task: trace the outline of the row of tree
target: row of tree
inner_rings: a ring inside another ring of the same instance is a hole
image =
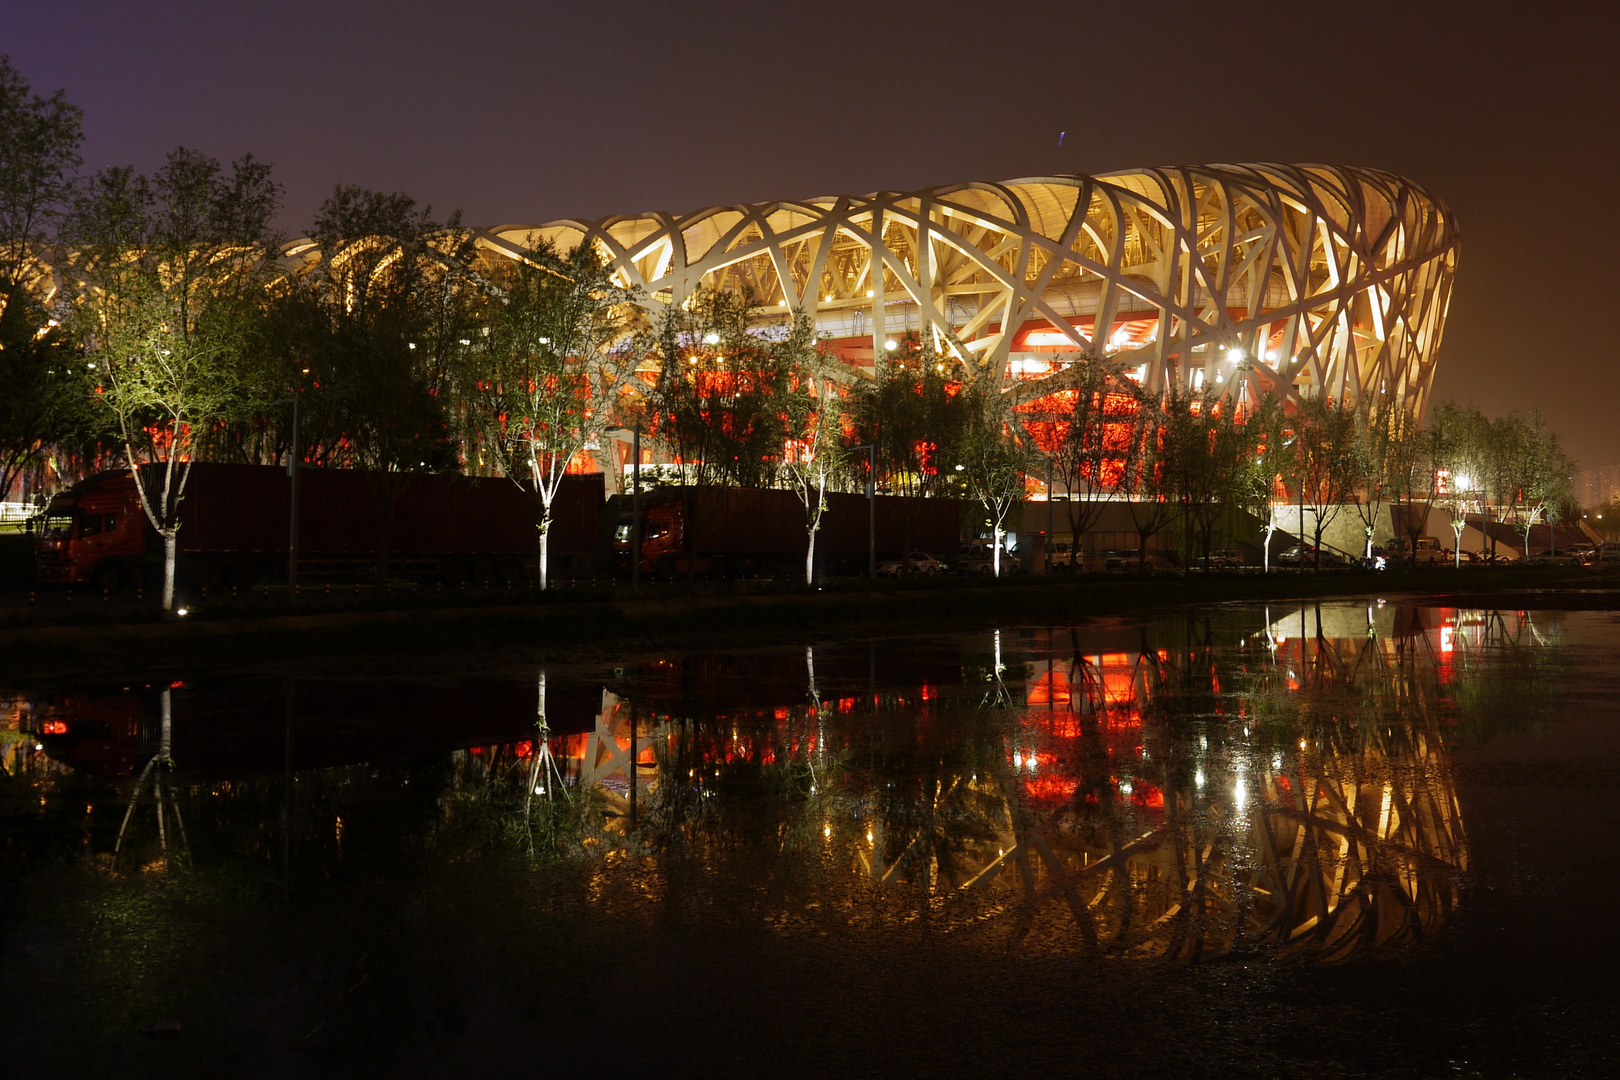
[[[165,605],[172,603],[179,507],[192,461],[304,464],[365,469],[380,524],[379,575],[386,574],[392,515],[413,474],[432,470],[508,476],[536,494],[540,582],[546,583],[551,506],[565,475],[619,427],[639,427],[688,485],[785,486],[805,505],[807,577],[828,491],[868,484],[902,495],[968,497],[983,506],[999,566],[1002,534],[1031,477],[1050,474],[1073,536],[1085,534],[1111,502],[1129,507],[1143,560],[1150,539],[1179,522],[1190,549],[1208,551],[1222,516],[1245,508],[1276,528],[1279,497],[1315,512],[1316,539],[1346,503],[1364,513],[1370,545],[1381,505],[1448,503],[1524,524],[1556,512],[1569,469],[1539,418],[1487,419],[1474,410],[1445,407],[1422,429],[1392,400],[1358,411],[1321,398],[1289,410],[1273,399],[1241,406],[1213,389],[1149,392],[1096,358],[1081,357],[1031,393],[912,336],[896,342],[868,370],[843,363],[802,313],[766,320],[752,296],[699,292],[653,316],[591,248],[560,251],[536,239],[514,257],[482,248],[455,215],[442,221],[407,196],[339,186],[313,217],[305,250],[288,250],[275,228],[282,196],[269,166],[250,155],[228,164],[182,147],[149,177],[120,167],[78,177],[79,113],[59,94],[41,99],[3,58],[0,65],[0,493],[27,474],[65,477],[152,462],[141,492],[146,515],[166,544]]]

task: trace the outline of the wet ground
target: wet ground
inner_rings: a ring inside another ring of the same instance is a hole
[[[446,1075],[491,1070],[657,1069],[669,1075],[1272,1075],[1326,1066],[1336,1076],[1610,1076],[1617,1072],[1616,948],[1609,930],[1620,739],[1620,618],[1609,612],[1438,608],[1392,602],[1197,609],[1161,618],[930,635],[682,650],[507,652],[345,674],[332,662],[316,677],[182,672],[132,685],[62,685],[0,694],[0,1002],[7,1075]]]

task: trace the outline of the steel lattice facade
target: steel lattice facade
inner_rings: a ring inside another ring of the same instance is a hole
[[[1363,408],[1383,397],[1421,415],[1428,401],[1458,254],[1458,230],[1449,208],[1417,184],[1387,172],[1334,166],[1257,164],[1151,169],[1091,176],[1075,175],[708,208],[686,215],[659,213],[480,229],[476,241],[490,252],[516,257],[542,237],[563,249],[590,242],[609,258],[626,284],[642,287],[649,314],[700,289],[751,290],[769,323],[802,306],[857,374],[894,338],[909,333],[964,360],[969,373],[1025,400],[1061,383],[1063,369],[1082,351],[1105,357],[1149,388],[1207,385],[1238,396],[1281,394],[1292,401],[1321,394]]]

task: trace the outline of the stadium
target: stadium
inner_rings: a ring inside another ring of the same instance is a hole
[[[1062,386],[1063,373],[1081,353],[1102,357],[1148,389],[1212,387],[1241,401],[1276,394],[1293,403],[1320,395],[1364,409],[1382,400],[1421,416],[1428,403],[1458,256],[1459,234],[1450,208],[1417,184],[1388,172],[1340,166],[1253,164],[1151,169],[957,184],[924,189],[713,207],[682,215],[659,212],[475,230],[475,242],[490,255],[518,258],[543,239],[566,251],[583,242],[597,246],[626,285],[640,287],[649,315],[702,289],[749,291],[762,306],[761,323],[784,322],[802,307],[854,378],[872,370],[875,355],[905,335],[961,358],[969,375],[1023,402]],[[284,249],[289,269],[320,254],[306,239]]]

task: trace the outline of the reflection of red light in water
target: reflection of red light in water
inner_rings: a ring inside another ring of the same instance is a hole
[[[1026,702],[1031,705],[1048,704],[1068,704],[1072,699],[1072,691],[1068,680],[1064,673],[1054,671],[1040,676],[1031,686]]]
[[[931,701],[937,698],[937,690],[925,683],[920,687],[920,697],[923,702]]]
[[[1157,786],[1143,784],[1138,782],[1133,785],[1131,797],[1133,804],[1149,809],[1164,809],[1164,794]]]
[[[481,747],[469,747],[469,753],[476,755],[482,755],[485,749]]]
[[[1053,738],[1068,739],[1080,738],[1083,734],[1077,716],[1065,712],[1046,715],[1036,714],[1031,717],[1032,722],[1030,726],[1043,730]]]
[[[527,758],[533,752],[533,745],[532,741],[525,740],[516,744],[514,748],[514,753],[517,758]]]
[[[1026,797],[1035,801],[1063,801],[1072,798],[1078,786],[1078,778],[1057,774],[1048,774],[1027,778],[1021,786]]]
[[[774,712],[774,719],[779,721],[788,719],[788,709],[785,707],[777,707]]]
[[[1440,626],[1440,649],[1442,653],[1450,654],[1454,649],[1454,627],[1447,625]]]
[[[42,726],[42,733],[46,735],[63,735],[67,734],[68,727],[65,721],[46,721]]]

